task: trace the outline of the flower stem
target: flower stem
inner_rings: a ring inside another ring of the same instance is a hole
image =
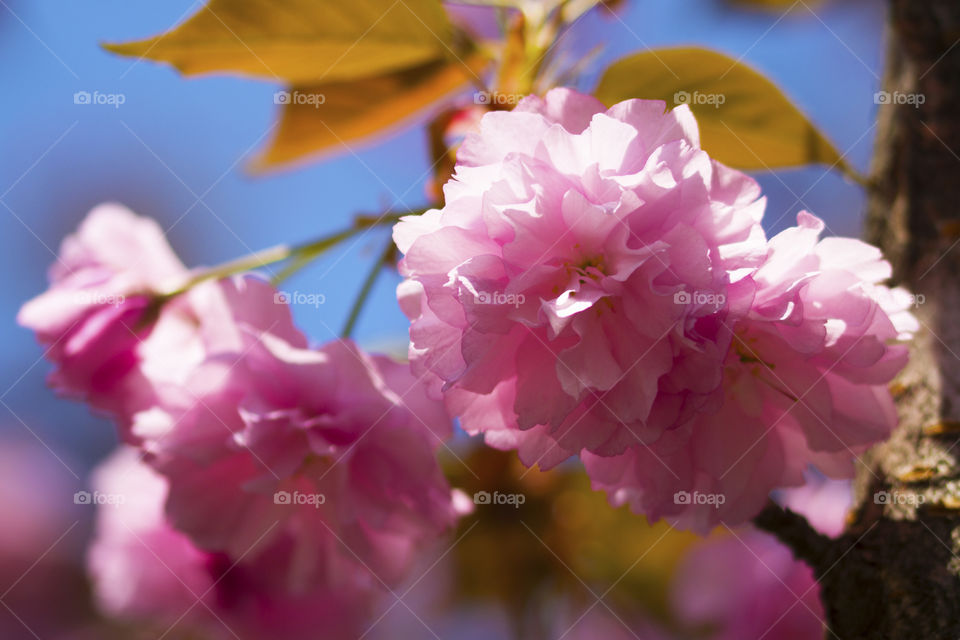
[[[342,338],[349,338],[354,330],[362,310],[382,269],[392,254],[394,247],[392,237],[389,237],[387,243],[383,250],[377,257],[360,290],[351,308],[351,310],[341,334]]]
[[[160,297],[165,300],[175,297],[206,281],[220,279],[236,274],[251,271],[275,263],[293,259],[293,263],[283,270],[276,280],[283,279],[341,242],[372,227],[395,224],[401,216],[422,214],[424,210],[417,210],[403,213],[377,216],[356,216],[353,226],[335,233],[297,245],[278,245],[211,267],[197,270],[187,281],[171,291],[164,293]]]

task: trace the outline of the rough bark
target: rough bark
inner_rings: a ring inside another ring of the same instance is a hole
[[[867,239],[881,247],[894,264],[895,280],[918,295],[916,313],[922,325],[908,366],[893,387],[901,422],[892,439],[864,455],[855,484],[856,504],[846,532],[838,541],[826,541],[781,510],[770,506],[758,520],[758,525],[778,535],[813,566],[820,582],[829,626],[827,637],[847,639],[960,639],[960,347],[960,43],[960,0],[890,0],[889,47],[883,90],[903,96],[922,96],[923,104],[896,104],[896,98],[880,107],[867,222]]]

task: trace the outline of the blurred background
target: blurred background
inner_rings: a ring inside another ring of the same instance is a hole
[[[113,200],[158,220],[186,265],[212,264],[280,243],[303,241],[346,226],[354,215],[424,206],[431,161],[422,128],[413,127],[351,148],[323,162],[267,175],[253,175],[246,166],[268,139],[278,111],[272,95],[280,87],[264,82],[214,76],[185,80],[166,66],[116,57],[100,49],[99,43],[136,39],[164,31],[195,11],[200,3],[187,0],[98,0],[84,3],[55,0],[0,0],[0,149],[0,266],[8,275],[0,294],[2,314],[0,377],[0,495],[4,499],[0,559],[0,638],[78,637],[89,616],[81,565],[83,548],[90,535],[92,508],[73,504],[72,493],[86,487],[89,470],[116,445],[113,427],[79,405],[56,398],[43,382],[49,368],[31,334],[15,325],[17,308],[46,287],[46,273],[62,240],[95,204]],[[884,11],[880,2],[849,0],[795,2],[789,13],[719,0],[628,0],[612,15],[588,15],[562,42],[572,57],[585,54],[599,40],[607,45],[591,69],[596,71],[623,54],[645,48],[689,44],[714,48],[752,64],[777,82],[862,173],[868,169],[882,60]],[[765,225],[770,234],[792,224],[799,209],[809,209],[825,220],[832,234],[858,235],[863,206],[863,190],[823,167],[756,175],[769,199]],[[296,275],[283,288],[323,293],[324,305],[295,307],[298,323],[317,343],[337,336],[362,280],[388,232],[374,229]],[[403,350],[407,325],[394,300],[395,275],[382,276],[354,334],[365,347]],[[449,637],[495,637],[506,632],[503,617],[480,608],[462,614],[458,621],[481,619],[494,630],[480,633],[481,623],[451,624]],[[567,523],[590,517],[574,496],[572,502],[538,506]],[[75,92],[123,94],[123,105],[74,104]],[[667,561],[636,571],[637,589],[653,583],[643,577],[673,570]],[[483,575],[474,575],[474,596],[485,596]],[[637,538],[662,533],[638,522]],[[511,463],[493,456],[479,466]],[[597,75],[586,75],[582,88],[590,89]],[[489,599],[494,611],[508,600]],[[578,482],[560,476],[542,482]]]

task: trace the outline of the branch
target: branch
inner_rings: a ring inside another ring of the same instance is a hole
[[[814,568],[815,572],[829,565],[829,560],[833,554],[833,541],[815,530],[803,516],[770,501],[767,506],[754,518],[753,523],[757,528],[773,535],[793,552],[796,557]]]
[[[890,96],[880,108],[867,223],[868,239],[881,247],[894,265],[895,279],[925,301],[915,310],[922,327],[911,349],[911,360],[893,387],[900,423],[889,441],[875,447],[864,456],[855,481],[856,502],[852,521],[845,535],[831,543],[835,550],[828,566],[815,566],[831,634],[844,640],[876,639],[960,638],[960,509],[960,438],[960,356],[960,249],[960,178],[960,46],[960,3],[955,0],[890,0],[889,50],[883,90]],[[876,499],[881,491],[897,499]]]

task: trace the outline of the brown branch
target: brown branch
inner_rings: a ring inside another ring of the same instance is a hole
[[[832,635],[847,640],[876,639],[960,638],[960,509],[960,445],[960,322],[960,43],[960,3],[956,0],[890,0],[889,50],[884,88],[891,99],[880,108],[867,225],[869,240],[881,246],[894,265],[896,280],[918,295],[921,330],[913,347],[911,361],[894,386],[900,422],[891,440],[869,451],[855,481],[856,507],[847,533],[833,544],[830,566],[815,566]],[[885,491],[895,499],[877,500],[877,491]]]
[[[828,567],[833,553],[831,540],[814,529],[803,516],[771,502],[752,520],[756,527],[773,535],[793,552],[794,556],[810,565],[816,572],[820,568]]]

